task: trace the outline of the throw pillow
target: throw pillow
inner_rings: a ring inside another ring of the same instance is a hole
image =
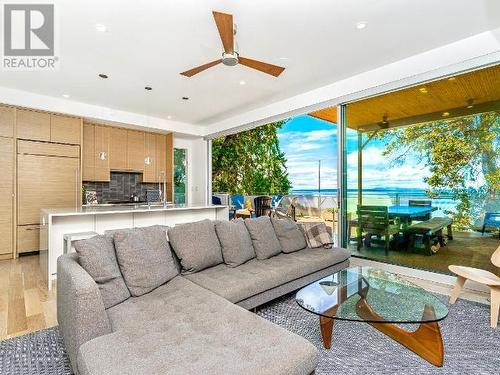
[[[162,285],[177,275],[178,271],[175,265],[166,236],[167,227],[157,225],[149,227],[130,229],[115,231],[113,235],[116,251],[117,260],[125,282],[130,292],[134,296],[140,296]]]
[[[168,228],[168,238],[173,249],[180,261],[182,268],[182,274],[189,274],[197,272],[209,267],[217,265],[223,262],[221,247],[215,230],[214,223],[207,219],[201,221],[184,224],[179,224],[172,228]]]
[[[120,272],[116,257],[112,238],[104,235],[98,235],[89,239],[81,240],[75,242],[75,248],[78,255],[79,262],[82,267],[94,280],[98,286],[106,309],[118,304],[124,301],[130,297],[130,293]]]
[[[305,236],[307,244],[307,247],[312,248],[324,247],[325,248],[332,248],[333,243],[333,239],[324,222],[304,222],[300,223]]]
[[[246,262],[251,259],[255,258],[256,254],[252,244],[252,240],[250,236],[243,220],[238,220],[234,221],[217,221],[214,226],[222,248],[222,253],[224,261],[229,267],[236,267]]]
[[[272,218],[271,221],[284,253],[289,253],[304,249],[307,245],[305,237],[302,231],[298,227],[294,220],[288,219],[278,219]]]
[[[269,258],[282,252],[282,249],[279,241],[273,228],[270,218],[267,216],[262,216],[257,218],[251,218],[244,221],[250,235],[256,255],[257,259],[261,260]]]

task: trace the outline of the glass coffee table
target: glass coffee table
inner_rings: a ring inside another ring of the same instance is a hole
[[[296,298],[297,303],[306,310],[319,316],[319,321],[324,347],[330,349],[334,320],[343,320],[367,323],[420,356],[432,364],[439,367],[443,366],[444,352],[442,338],[438,322],[446,317],[448,313],[448,309],[440,300],[430,293],[395,274],[370,267],[353,267],[341,271],[311,284],[298,291]],[[415,331],[404,330],[395,324],[420,324]]]

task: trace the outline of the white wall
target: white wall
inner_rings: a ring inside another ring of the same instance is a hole
[[[187,202],[189,204],[205,204],[206,198],[207,176],[207,143],[202,137],[185,137],[178,135],[174,135],[174,148],[182,148],[187,149],[187,159],[188,169],[187,173],[188,183],[187,189],[188,193]]]

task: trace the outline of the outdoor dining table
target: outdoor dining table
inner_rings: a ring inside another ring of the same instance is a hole
[[[415,218],[424,216],[438,209],[437,207],[427,206],[409,206],[395,205],[393,206],[389,206],[388,209],[389,218],[393,219],[399,217],[403,225],[407,225],[412,222],[410,221]]]

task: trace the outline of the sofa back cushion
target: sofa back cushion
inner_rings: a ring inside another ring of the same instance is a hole
[[[119,268],[117,261],[112,237],[103,235],[98,235],[89,239],[81,240],[75,242],[75,248],[78,254],[78,260],[83,269],[92,277],[98,286],[106,309],[118,304],[124,301],[130,297],[130,293],[125,283]]]
[[[278,254],[281,253],[282,249],[279,241],[273,228],[270,218],[267,216],[260,216],[262,217],[245,219],[245,224],[252,240],[253,246],[254,247],[257,259],[266,259]]]
[[[157,225],[155,226],[115,231],[113,235],[118,263],[125,282],[130,292],[134,296],[140,296],[162,285],[177,275],[178,273],[167,239],[167,231],[168,227]]]
[[[272,218],[271,221],[281,246],[284,253],[289,253],[304,249],[307,245],[305,237],[303,232],[299,229],[297,225],[293,220],[289,219],[278,219]]]
[[[188,274],[197,272],[209,267],[217,265],[223,262],[221,247],[212,221],[207,219],[201,221],[184,224],[179,224],[174,227],[168,229],[168,237],[172,248],[180,261],[182,268],[181,274]]]
[[[229,221],[224,221],[222,220],[215,223],[216,232],[221,245],[224,262],[226,264],[230,267],[235,267],[244,263],[251,259],[255,258],[256,255],[252,244],[252,240],[250,236],[243,220]]]

